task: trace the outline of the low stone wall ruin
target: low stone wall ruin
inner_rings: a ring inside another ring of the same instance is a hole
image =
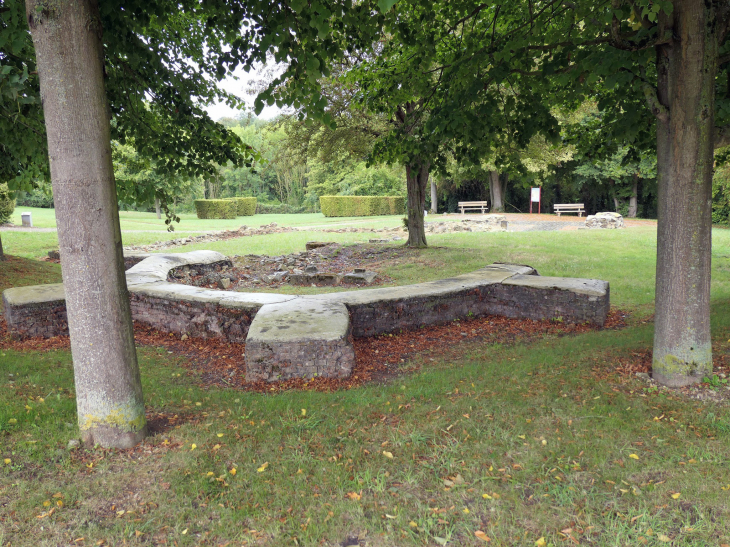
[[[222,338],[246,345],[246,374],[249,381],[271,381],[288,378],[322,376],[342,378],[350,374],[354,361],[353,336],[362,337],[491,314],[516,318],[557,319],[571,323],[587,322],[603,326],[609,310],[609,287],[606,281],[585,279],[544,277],[528,266],[493,264],[474,272],[447,279],[413,285],[300,296],[265,293],[244,293],[212,290],[168,282],[169,273],[218,271],[231,265],[227,258],[213,251],[196,251],[188,253],[150,256],[126,271],[133,319],[152,326],[162,331],[202,338]],[[50,337],[68,333],[63,284],[7,289],[3,294],[6,323],[15,337]]]

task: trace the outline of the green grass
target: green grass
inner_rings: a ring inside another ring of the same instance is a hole
[[[32,352],[0,351],[0,545],[52,545],[88,545],[196,545],[339,546],[358,536],[367,546],[488,545],[473,534],[480,529],[498,546],[532,546],[542,537],[547,545],[648,545],[703,546],[729,543],[730,495],[730,422],[726,406],[686,399],[670,392],[647,389],[641,381],[617,377],[610,371],[638,350],[651,348],[652,326],[645,318],[652,312],[655,234],[651,227],[611,232],[551,232],[436,235],[418,259],[392,267],[401,282],[414,282],[468,271],[497,259],[534,265],[540,273],[609,279],[613,304],[634,312],[626,329],[550,338],[515,345],[466,342],[437,353],[417,355],[394,381],[335,393],[294,392],[270,395],[200,387],[201,376],[182,367],[186,358],[153,347],[138,350],[148,410],[182,418],[179,426],[153,438],[134,451],[65,448],[77,435],[71,360],[68,351]],[[712,320],[715,352],[729,351],[730,231],[715,230],[713,244]],[[250,248],[301,250],[301,241],[282,235],[240,239]]]
[[[274,223],[286,227],[329,228],[334,229],[345,227],[378,228],[401,226],[402,221],[400,216],[342,218],[327,218],[320,214],[275,215],[271,214],[231,219],[197,219],[196,214],[180,214],[181,222],[174,224],[175,232],[168,232],[163,219],[157,219],[155,213],[129,212],[121,211],[120,220],[124,245],[147,245],[152,243],[217,231],[236,229],[243,225],[258,227]],[[55,232],[18,232],[2,231],[0,235],[6,253],[27,258],[37,258],[46,255],[48,251],[58,249],[58,239]],[[285,252],[316,237],[334,241],[350,242],[367,241],[371,234],[346,234],[309,232],[309,236],[302,234],[291,234],[292,244],[278,246]],[[56,227],[55,212],[51,209],[17,207],[11,219],[12,223],[21,225],[21,212],[31,212],[34,227],[47,229]],[[257,244],[254,251],[243,250],[246,252],[278,254],[276,247],[268,247],[269,243]],[[221,243],[203,245],[203,247],[217,250]],[[221,246],[225,249],[234,248],[234,243]],[[187,250],[183,247],[178,252]],[[235,250],[228,254],[236,254]]]

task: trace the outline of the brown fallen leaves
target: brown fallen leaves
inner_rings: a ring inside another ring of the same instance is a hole
[[[448,356],[456,344],[467,341],[508,344],[533,340],[548,335],[571,335],[598,329],[595,325],[583,324],[576,325],[546,320],[513,319],[499,316],[488,316],[449,322],[445,324],[367,338],[354,339],[356,361],[351,376],[345,379],[318,378],[310,379],[294,379],[274,383],[245,381],[245,345],[232,343],[216,338],[189,338],[182,340],[179,334],[164,333],[135,321],[135,341],[139,346],[162,347],[170,353],[183,359],[176,359],[176,363],[196,373],[198,382],[204,385],[262,392],[276,392],[292,390],[331,391],[350,388],[376,381],[385,381],[402,373],[401,365],[414,355],[426,352],[433,357]],[[69,348],[68,336],[61,336],[49,339],[33,338],[22,340],[13,340],[8,333],[4,320],[0,320],[0,348],[18,351],[45,351]],[[614,329],[623,327],[626,314],[612,309],[604,328]],[[168,425],[162,420],[161,429]]]

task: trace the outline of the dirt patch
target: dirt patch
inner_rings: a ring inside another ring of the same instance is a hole
[[[334,243],[315,249],[278,256],[250,255],[232,257],[233,267],[217,272],[197,272],[191,268],[172,271],[168,281],[214,289],[221,289],[221,280],[225,278],[230,281],[229,291],[241,291],[264,288],[275,290],[289,283],[289,275],[308,272],[326,273],[341,275],[349,273],[358,268],[374,271],[378,275],[370,286],[392,283],[392,279],[383,273],[385,268],[420,256],[418,250],[400,246],[368,245],[361,244],[344,246]],[[348,283],[344,280],[338,283],[342,286],[358,286],[354,283]],[[312,286],[325,287],[325,283],[313,282]]]

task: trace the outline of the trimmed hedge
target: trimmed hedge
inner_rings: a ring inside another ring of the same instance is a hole
[[[320,196],[320,204],[322,213],[327,217],[353,216],[351,217],[364,216],[387,215],[404,214],[406,209],[406,202],[405,197],[399,196]]]
[[[227,198],[227,199],[236,203],[237,211],[237,216],[251,216],[256,213],[257,203],[257,198],[253,197],[234,197],[232,198]]]
[[[0,224],[8,222],[15,208],[15,200],[9,190],[7,184],[0,184]]]
[[[198,219],[234,219],[237,215],[237,203],[233,201],[224,199],[205,199],[201,200],[195,200],[194,202]]]
[[[298,214],[310,212],[305,206],[297,207],[284,203],[267,204],[259,203],[256,210],[257,214]]]

